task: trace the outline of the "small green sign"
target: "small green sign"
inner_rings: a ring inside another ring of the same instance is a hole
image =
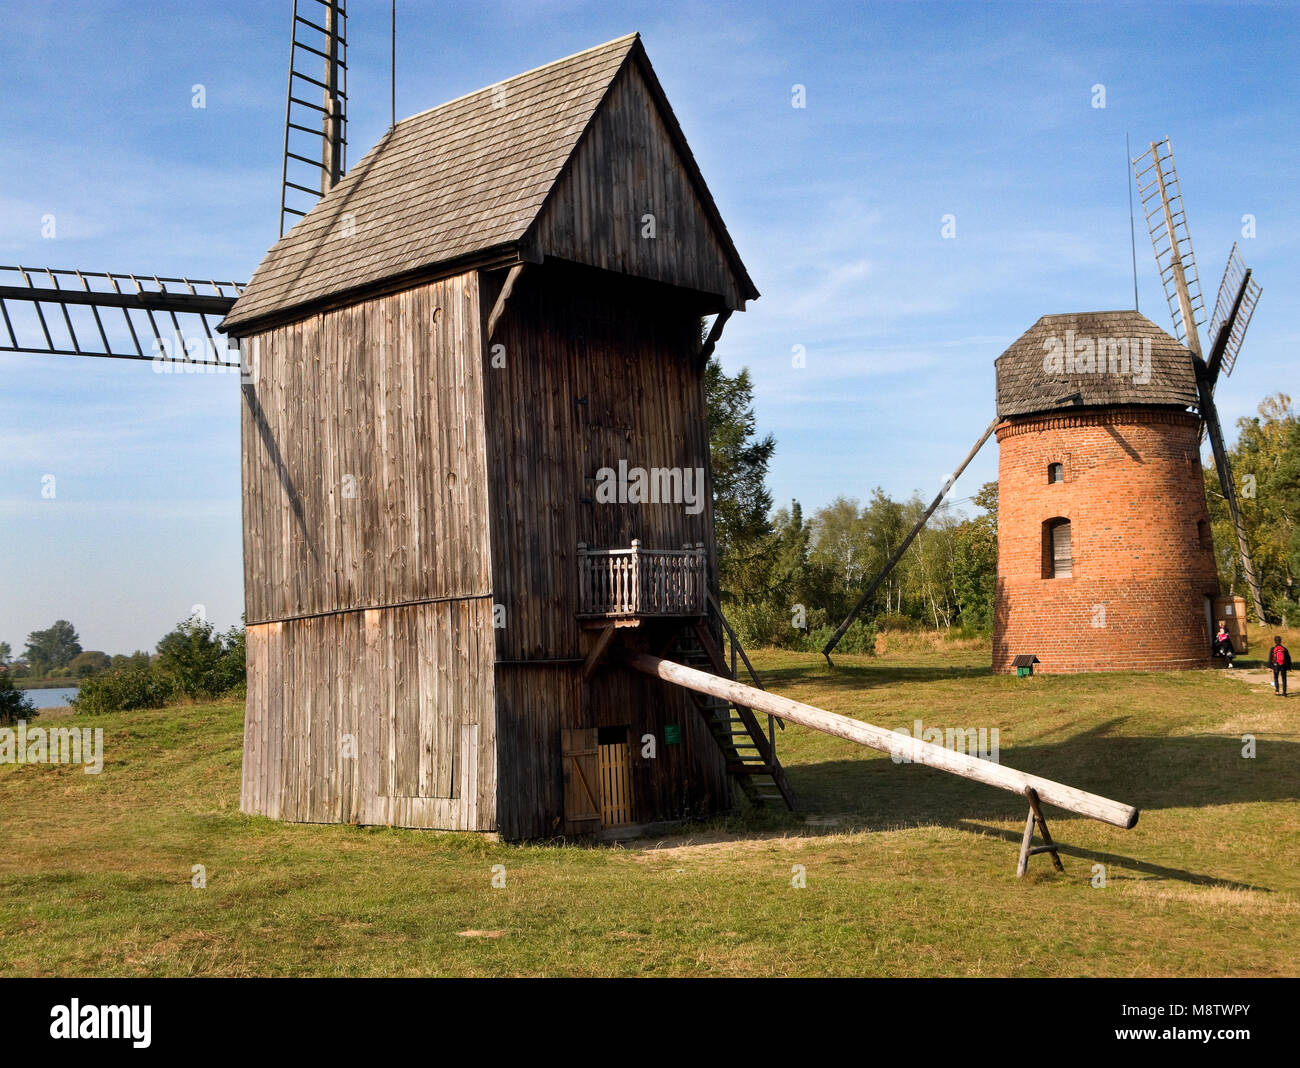
[[[664,738],[665,744],[676,745],[681,743],[681,730],[680,725],[674,724],[665,725],[664,734]]]

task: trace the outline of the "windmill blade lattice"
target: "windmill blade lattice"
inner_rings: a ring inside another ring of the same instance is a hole
[[[1230,324],[1228,334],[1223,344],[1219,365],[1214,371],[1230,376],[1243,343],[1245,334],[1263,289],[1254,279],[1250,270],[1246,268],[1236,243],[1234,243],[1223,275],[1209,329],[1208,334],[1217,351],[1219,335],[1225,324]],[[1240,306],[1236,307],[1239,294]]]
[[[213,333],[213,326],[227,314],[244,287],[242,283],[174,277],[0,265],[0,351],[43,354],[97,356],[227,368],[240,368],[240,351],[230,341]]]
[[[294,0],[286,109],[279,236],[283,236],[338,180],[346,168],[346,111],[347,107],[346,4],[341,0]],[[302,68],[318,63],[321,77],[306,73]]]
[[[1183,202],[1169,138],[1153,143],[1149,150],[1132,162],[1139,192],[1160,275],[1178,340],[1199,356],[1201,352],[1198,329],[1205,321],[1204,304]]]

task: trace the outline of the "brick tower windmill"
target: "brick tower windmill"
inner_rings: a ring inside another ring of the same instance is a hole
[[[1198,447],[1197,386],[1189,351],[1136,311],[1044,316],[997,360],[999,469],[998,580],[993,647],[993,670],[1009,671],[1018,655],[1036,655],[1047,672],[1196,668],[1209,665],[1205,603],[1219,591]]]
[[[1171,148],[1166,138],[1133,163],[1176,334],[1172,337],[1135,311],[1045,316],[996,360],[999,445],[998,583],[993,648],[993,669],[1010,670],[1017,656],[1037,656],[1047,672],[1206,667],[1219,585],[1199,454],[1201,435],[1208,433],[1221,486],[1235,527],[1242,568],[1257,618],[1264,612],[1213,396],[1216,379],[1234,366],[1261,290],[1233,246],[1210,324],[1209,354],[1204,356],[1197,330],[1204,319],[1203,302]]]

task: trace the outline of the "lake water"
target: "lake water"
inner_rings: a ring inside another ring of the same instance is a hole
[[[73,687],[35,689],[20,691],[27,695],[37,709],[58,708],[68,707],[69,699],[77,694],[79,688]]]

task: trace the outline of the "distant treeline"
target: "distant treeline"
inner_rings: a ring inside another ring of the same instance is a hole
[[[140,651],[128,656],[109,656],[103,653],[81,651],[75,628],[63,619],[44,631],[31,632],[28,639],[26,664],[14,666],[7,643],[0,645],[0,723],[36,714],[32,702],[19,691],[30,686],[28,680],[65,676],[80,688],[71,704],[78,712],[91,714],[141,707],[160,707],[174,700],[202,699],[242,692],[245,682],[245,638],[242,626],[218,633],[211,624],[194,616],[182,622],[158,642],[155,654]]]
[[[42,685],[76,685],[78,681],[113,668],[124,668],[148,658],[148,654],[139,651],[129,656],[112,656],[100,650],[83,650],[75,627],[67,620],[58,620],[48,628],[29,633],[23,655],[16,659],[8,642],[0,641],[0,667],[24,687],[38,687]]]

